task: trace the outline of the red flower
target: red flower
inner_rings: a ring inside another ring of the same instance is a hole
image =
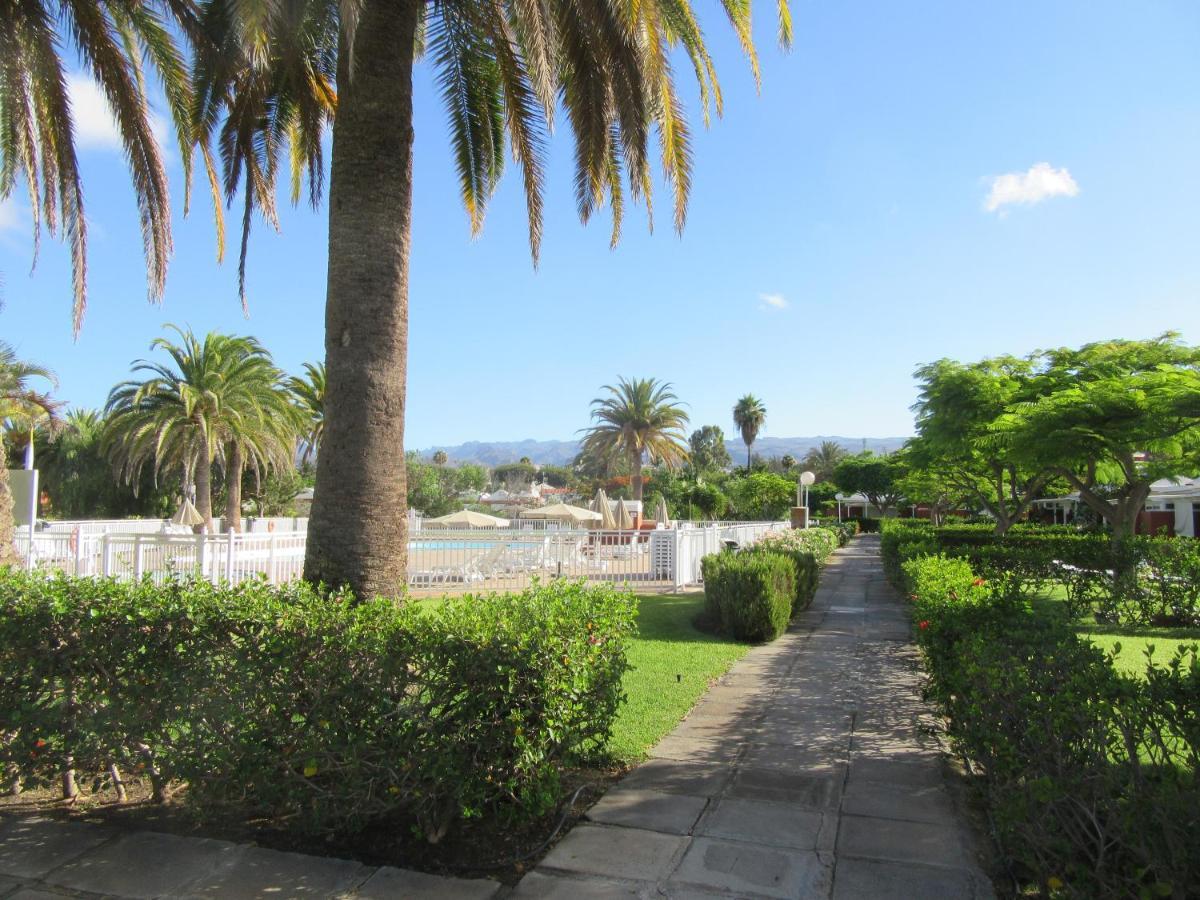
[[[977,578],[973,581],[973,585],[977,587],[985,585],[985,580],[982,578]]]
[[[35,741],[35,746],[39,748],[44,747],[46,743],[44,739],[39,739]]]
[[[918,625],[919,629],[923,631],[928,629],[929,625],[930,624],[928,620],[921,620]]]

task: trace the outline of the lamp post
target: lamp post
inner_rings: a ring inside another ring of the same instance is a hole
[[[804,471],[800,476],[798,481],[799,489],[801,493],[801,500],[800,504],[807,512],[808,506],[809,487],[814,483],[816,479],[814,473],[810,471]],[[806,513],[806,528],[808,518]]]

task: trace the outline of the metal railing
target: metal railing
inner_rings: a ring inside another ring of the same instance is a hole
[[[735,523],[653,530],[525,529],[424,530],[411,533],[407,548],[408,588],[413,593],[443,593],[449,590],[520,590],[536,579],[566,578],[676,589],[701,582],[700,559],[732,542],[745,546],[768,532],[788,527],[783,522]],[[139,579],[147,577],[160,584],[175,575],[192,575],[230,584],[261,578],[278,585],[302,576],[307,536],[305,530],[193,535],[96,532],[79,528],[71,531],[35,531],[31,548],[27,529],[18,531],[16,546],[36,570],[74,575]]]

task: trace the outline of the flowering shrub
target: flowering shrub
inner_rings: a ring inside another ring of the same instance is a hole
[[[610,588],[555,581],[514,595],[452,599],[433,607],[376,601],[357,603],[346,593],[322,594],[300,583],[277,589],[256,581],[231,588],[192,581],[125,583],[99,579],[43,578],[0,569],[0,761],[29,785],[47,784],[70,768],[90,777],[117,768],[146,772],[160,794],[170,783],[187,783],[185,802],[203,817],[222,811],[277,818],[310,833],[353,832],[372,820],[398,813],[411,816],[428,839],[435,842],[461,817],[496,815],[520,819],[543,814],[557,799],[558,766],[565,757],[605,742],[620,701],[626,642],[634,627],[634,600]]]
[[[1200,794],[1195,772],[1200,756],[1200,660],[1197,646],[1181,648],[1165,667],[1148,664],[1145,681],[1120,674],[1105,654],[1057,619],[1048,618],[974,574],[968,561],[939,555],[912,559],[903,565],[904,586],[911,592],[918,639],[931,675],[929,693],[945,710],[956,747],[981,771],[980,781],[1004,850],[1021,878],[1043,893],[1083,897],[1187,896],[1200,879],[1200,843],[1195,840]]]

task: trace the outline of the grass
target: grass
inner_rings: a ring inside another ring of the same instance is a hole
[[[1146,653],[1152,646],[1154,663],[1164,665],[1171,659],[1178,647],[1200,642],[1200,628],[1177,628],[1097,623],[1093,616],[1084,616],[1073,620],[1072,625],[1078,635],[1106,651],[1114,651],[1114,668],[1126,674],[1144,676],[1147,662]],[[1061,585],[1057,585],[1033,602],[1045,605],[1047,612],[1066,617],[1064,604],[1065,590]]]
[[[732,664],[750,649],[749,645],[699,631],[691,623],[703,607],[703,593],[639,595],[638,634],[629,646],[629,659],[632,669],[625,675],[623,684],[628,698],[618,714],[609,748],[614,759],[624,762],[637,762],[662,737],[673,729],[707,689],[711,680],[725,673]]]

